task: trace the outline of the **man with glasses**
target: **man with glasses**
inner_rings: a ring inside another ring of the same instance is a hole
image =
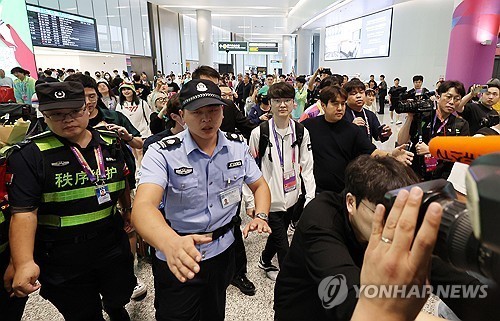
[[[411,170],[390,157],[373,157],[363,155],[351,162],[345,172],[346,187],[341,193],[329,192],[321,193],[305,208],[294,234],[289,250],[277,279],[274,294],[275,321],[324,320],[350,320],[357,301],[354,285],[360,286],[360,273],[367,244],[370,237],[375,206],[384,201],[384,194],[389,191],[416,183],[417,179]],[[342,274],[345,281],[345,300],[327,309],[328,299],[333,300],[331,292],[320,296],[322,281],[328,277],[332,277]]]
[[[271,190],[271,207],[269,217],[269,225],[273,232],[269,237],[259,260],[259,266],[271,280],[275,282],[279,269],[271,263],[272,258],[277,254],[280,267],[289,249],[287,230],[292,218],[295,205],[304,206],[314,198],[316,187],[313,172],[313,157],[310,146],[309,134],[302,124],[296,122],[291,119],[291,113],[295,106],[295,90],[293,86],[285,82],[280,82],[271,86],[268,91],[273,119],[264,122],[252,131],[249,143],[251,153],[255,158],[259,158],[263,175]],[[268,146],[265,150],[263,155],[259,155],[260,143],[265,131],[269,141]],[[305,184],[305,204],[297,203],[302,190],[302,184]]]
[[[127,236],[123,229],[123,220],[116,210],[117,201],[121,203],[122,208],[130,208],[127,178],[129,172],[115,132],[95,130],[89,127],[89,112],[86,105],[84,88],[80,83],[67,81],[62,83],[47,83],[38,85],[36,89],[40,108],[50,131],[36,136],[9,157],[8,170],[13,178],[8,190],[12,213],[10,240],[12,262],[15,273],[9,283],[14,295],[24,297],[40,288],[40,294],[57,308],[66,320],[103,320],[102,307],[107,312],[111,320],[130,320],[124,307],[129,301],[136,282],[133,269],[133,261]],[[131,215],[127,210],[122,215]]]
[[[408,114],[406,120],[401,129],[398,135],[397,144],[403,144],[410,143],[410,150],[417,155],[414,159],[412,166],[414,170],[422,179],[427,180],[442,178],[448,178],[454,163],[439,160],[433,157],[430,153],[428,144],[431,139],[436,136],[468,136],[470,133],[468,122],[464,119],[454,115],[465,93],[464,85],[458,81],[449,80],[443,82],[438,88],[436,92],[436,100],[437,108],[430,113],[424,113],[418,121],[414,114]],[[421,130],[421,134],[419,134],[419,125]]]

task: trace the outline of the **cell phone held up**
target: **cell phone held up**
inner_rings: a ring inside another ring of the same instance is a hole
[[[387,142],[386,141],[390,138],[386,136],[383,136],[384,130],[384,126],[385,128],[386,124],[383,124],[378,127],[379,138],[381,143]]]

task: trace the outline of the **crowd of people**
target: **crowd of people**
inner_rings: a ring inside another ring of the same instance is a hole
[[[0,306],[9,320],[20,320],[27,296],[40,288],[40,295],[51,302],[67,320],[102,320],[102,308],[112,320],[130,320],[124,305],[131,299],[145,297],[146,287],[134,274],[138,235],[156,250],[152,257],[157,320],[224,320],[227,287],[231,284],[247,295],[255,295],[256,287],[247,277],[247,261],[244,239],[251,232],[264,233],[267,240],[257,264],[265,276],[276,282],[274,294],[275,320],[364,320],[369,316],[402,310],[400,320],[415,319],[424,302],[388,300],[383,306],[363,296],[357,298],[354,286],[384,282],[425,285],[427,276],[432,284],[482,284],[477,278],[448,266],[431,254],[439,225],[441,209],[437,204],[430,205],[418,234],[414,229],[423,191],[401,192],[390,213],[384,214],[384,193],[419,182],[448,177],[455,164],[432,157],[428,144],[434,136],[500,135],[497,107],[500,99],[500,81],[496,79],[466,89],[460,81],[440,79],[433,92],[423,87],[423,76],[415,74],[411,90],[403,90],[397,77],[391,87],[380,74],[378,85],[373,74],[367,82],[320,67],[313,75],[220,74],[213,67],[203,66],[182,75],[158,71],[151,80],[146,74],[95,71],[94,76],[71,69],[48,69],[39,73],[37,82],[20,66],[10,71],[17,79],[10,82],[0,69],[0,85],[13,86],[16,102],[36,106],[40,130],[14,148],[8,159],[10,216],[0,222],[6,230],[10,226],[9,246],[2,248],[0,272],[4,273],[5,287],[0,293]],[[317,289],[323,279],[340,273],[346,276],[348,291],[345,301],[332,308],[325,308]],[[463,300],[445,301],[444,307],[461,317],[468,315]],[[392,126],[379,123],[388,103]],[[397,145],[378,148],[373,142],[386,143],[394,134]],[[241,230],[241,214],[252,220]],[[401,115],[400,102],[412,107]],[[413,263],[407,265],[396,262],[405,258]],[[432,268],[428,277],[425,268],[430,261]],[[389,267],[399,273],[384,275]]]

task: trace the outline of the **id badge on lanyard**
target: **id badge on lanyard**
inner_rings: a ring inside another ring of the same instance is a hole
[[[283,187],[285,194],[295,190],[297,187],[296,173],[293,167],[295,160],[295,147],[292,147],[292,169],[288,171],[284,171],[284,147],[282,153],[278,139],[278,136],[275,127],[274,118],[272,121],[273,128],[273,132],[281,167],[283,174]],[[290,119],[290,126],[292,133],[292,143],[295,139],[292,121]]]
[[[106,178],[106,172],[105,168],[101,145],[96,148],[94,148],[94,152],[99,169],[99,180],[94,174],[88,163],[85,159],[81,152],[74,146],[70,146],[71,150],[77,159],[83,170],[87,176],[90,182],[96,185],[95,190],[96,198],[99,205],[107,203],[111,201],[111,197],[108,186],[105,182]]]

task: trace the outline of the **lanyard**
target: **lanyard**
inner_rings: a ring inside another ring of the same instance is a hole
[[[274,119],[270,120],[272,121],[273,132],[277,149],[279,160],[280,158],[280,164],[282,169],[284,169],[284,160],[283,155],[281,151],[280,145],[278,141],[278,137],[275,124]],[[295,140],[295,136],[293,127],[292,122],[292,120],[290,120],[289,127],[291,128],[292,134],[292,145]],[[292,150],[292,163],[296,162],[295,161],[295,147],[293,147]],[[284,143],[283,145],[283,151],[284,149]]]
[[[369,124],[368,118],[364,109],[363,107],[362,111],[363,113],[366,126],[367,134],[369,139],[371,139],[370,125]],[[353,110],[351,110],[351,112],[353,116],[353,118],[356,118],[356,116]]]
[[[446,118],[446,119],[441,125],[436,132],[436,134],[438,134],[442,131],[440,130],[446,129],[445,127],[449,119],[449,117]],[[431,130],[431,135],[432,137],[433,133],[437,120],[437,112],[436,115],[435,115]],[[446,135],[446,130],[443,131],[444,135],[445,137]]]
[[[93,173],[88,163],[85,159],[81,152],[74,146],[70,146],[70,148],[89,179],[91,183],[96,183],[99,181]],[[101,146],[100,145],[96,148],[94,148],[94,152],[99,169],[99,177],[103,182],[106,178],[106,174]]]

